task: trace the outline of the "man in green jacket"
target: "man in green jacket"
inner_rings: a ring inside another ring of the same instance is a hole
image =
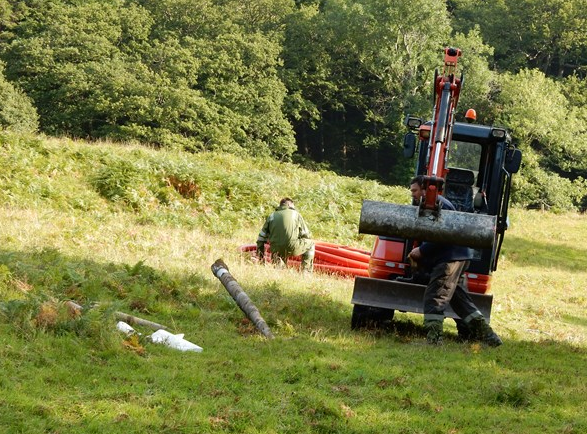
[[[265,247],[265,243],[269,242],[272,255],[272,261],[287,263],[287,259],[292,256],[302,255],[302,271],[313,272],[313,263],[315,252],[315,244],[311,237],[310,232],[302,216],[295,208],[293,200],[287,197],[281,200],[278,208],[268,216],[259,234],[257,241],[257,256],[260,260],[264,260]]]

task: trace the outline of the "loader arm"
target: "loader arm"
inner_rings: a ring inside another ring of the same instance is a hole
[[[454,114],[458,102],[463,78],[456,78],[457,66],[458,59],[461,55],[461,50],[454,48],[445,48],[444,66],[442,75],[435,74],[435,84],[434,82],[435,101],[433,113],[431,135],[427,156],[427,172],[424,179],[425,197],[423,203],[419,206],[423,209],[439,211],[438,196],[443,190],[447,171],[446,166],[455,118]]]

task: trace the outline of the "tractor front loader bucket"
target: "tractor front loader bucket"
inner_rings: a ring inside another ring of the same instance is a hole
[[[391,310],[397,310],[402,312],[423,313],[425,285],[407,283],[396,281],[371,278],[356,277],[354,287],[351,303],[355,305],[360,305]],[[493,295],[468,292],[471,298],[479,310],[488,321],[490,321],[491,310]],[[460,318],[449,306],[445,312],[445,317],[456,318]]]
[[[461,245],[473,248],[492,248],[495,239],[497,220],[496,216],[446,210],[441,210],[437,217],[431,210],[425,210],[421,216],[419,207],[411,205],[400,205],[383,202],[364,200],[362,206],[359,227],[359,233],[435,242],[449,244]]]

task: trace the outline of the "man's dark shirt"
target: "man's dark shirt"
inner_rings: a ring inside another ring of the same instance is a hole
[[[419,247],[425,262],[428,266],[432,267],[440,263],[470,260],[473,256],[473,251],[467,247],[440,243],[428,242],[423,242]],[[456,211],[456,210],[452,203],[447,199],[440,195],[438,197],[440,201],[442,210]]]

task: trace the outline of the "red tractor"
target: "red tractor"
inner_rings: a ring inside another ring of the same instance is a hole
[[[369,264],[369,277],[356,277],[352,299],[353,304],[352,327],[357,328],[382,323],[392,319],[395,311],[423,313],[423,296],[427,278],[413,271],[407,255],[418,242],[427,241],[463,245],[474,249],[475,255],[466,274],[471,297],[486,319],[490,320],[493,296],[489,293],[492,272],[496,270],[499,253],[508,224],[508,213],[512,175],[519,170],[522,157],[521,151],[512,144],[511,138],[506,129],[455,121],[454,117],[463,79],[456,77],[457,61],[461,53],[458,49],[446,48],[443,74],[436,72],[434,81],[435,103],[432,120],[427,121],[407,115],[405,123],[410,130],[404,138],[404,156],[411,158],[417,153],[415,175],[424,175],[426,194],[421,202],[410,205],[401,205],[365,200],[362,207],[359,228],[360,233],[377,235]],[[440,193],[454,204],[458,211],[441,210],[437,197]],[[459,318],[450,308],[446,313],[447,317]],[[467,120],[471,117],[469,110]]]

